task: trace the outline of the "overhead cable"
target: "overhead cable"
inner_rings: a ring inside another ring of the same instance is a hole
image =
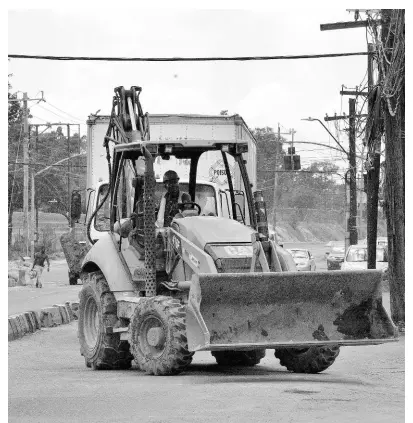
[[[118,61],[159,62],[189,62],[212,61],[256,61],[279,60],[305,59],[338,57],[357,56],[365,56],[373,53],[365,52],[350,52],[348,53],[329,53],[325,54],[276,56],[246,56],[224,57],[168,57],[164,58],[146,57],[100,57],[78,56],[59,56],[37,55],[11,54],[8,55],[9,58],[22,59],[54,60],[57,61]]]

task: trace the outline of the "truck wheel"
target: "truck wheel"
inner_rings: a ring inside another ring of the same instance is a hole
[[[84,286],[80,292],[79,311],[78,336],[80,344],[80,353],[84,356],[86,366],[95,370],[124,369],[130,368],[133,357],[129,351],[129,342],[120,340],[119,333],[110,334],[106,334],[106,328],[111,327],[116,327],[118,323],[117,312],[117,304],[114,295],[112,294],[105,278],[101,272],[95,272],[90,274],[90,278],[84,278]]]
[[[211,353],[214,357],[218,365],[225,366],[242,366],[251,367],[256,365],[260,363],[261,359],[265,357],[266,351],[265,349],[261,350],[244,351],[212,351]]]
[[[136,362],[142,370],[149,374],[158,375],[175,375],[181,373],[191,363],[193,354],[188,351],[185,321],[185,308],[179,301],[170,297],[162,296],[150,297],[139,306],[138,306],[131,321],[131,349]]]
[[[75,276],[69,275],[69,284],[72,285],[77,285],[78,281],[78,277],[77,275]]]
[[[290,371],[297,373],[318,373],[324,371],[333,364],[340,351],[338,346],[329,347],[325,346],[313,346],[309,348],[291,348],[275,349],[274,356],[280,360],[280,364],[286,367]]]

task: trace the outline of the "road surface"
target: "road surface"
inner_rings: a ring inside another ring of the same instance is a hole
[[[193,363],[186,372],[178,376],[162,377],[148,376],[136,369],[125,371],[93,371],[85,367],[83,359],[80,355],[76,331],[76,321],[68,325],[47,329],[9,343],[9,423],[112,422],[225,423],[298,422],[371,423],[404,423],[404,337],[400,342],[366,347],[343,347],[334,365],[320,375],[293,374],[282,368],[270,349],[259,366],[247,369],[218,367],[209,352],[195,353]]]

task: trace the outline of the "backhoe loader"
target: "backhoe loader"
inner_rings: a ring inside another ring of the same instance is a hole
[[[265,206],[261,191],[252,192],[244,158],[248,144],[234,131],[234,140],[189,139],[169,140],[151,139],[147,116],[143,112],[139,101],[140,87],[132,87],[128,90],[118,86],[115,90],[110,123],[104,141],[107,152],[109,143],[114,142],[110,172],[110,231],[98,240],[87,253],[82,265],[83,288],[80,293],[78,338],[86,366],[96,369],[126,369],[131,367],[133,360],[140,369],[154,375],[172,375],[185,371],[196,351],[210,351],[220,366],[254,366],[260,362],[267,350],[273,350],[283,366],[294,372],[318,373],[332,365],[342,346],[369,345],[397,341],[397,329],[382,306],[381,273],[377,271],[297,272],[292,256],[269,237]],[[203,213],[203,205],[195,202],[197,191],[197,164],[201,155],[210,151],[219,151],[226,169],[232,210],[229,218]],[[164,215],[165,226],[158,226],[159,206],[155,199],[155,178],[153,167],[155,160],[168,160],[172,156],[190,163],[189,180],[184,202],[180,202],[179,181],[174,184],[166,184]],[[236,203],[230,163],[237,167],[245,196],[245,206]]]

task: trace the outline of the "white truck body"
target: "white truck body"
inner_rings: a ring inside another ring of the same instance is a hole
[[[250,182],[256,187],[257,160],[256,155],[256,142],[251,132],[242,118],[238,115],[230,116],[188,115],[154,114],[149,116],[150,130],[150,136],[152,140],[160,140],[181,141],[184,145],[192,140],[202,139],[209,140],[211,144],[230,142],[236,139],[248,141],[248,152],[244,154]],[[95,187],[98,181],[108,179],[108,170],[106,158],[106,152],[103,146],[103,142],[109,123],[110,116],[90,116],[87,122],[88,130],[87,134],[88,146],[87,188]],[[203,169],[203,179],[223,185],[225,171],[221,158],[214,152],[204,154],[199,163],[199,169]],[[171,160],[169,165],[183,170],[184,166]],[[169,169],[154,168],[159,172]],[[238,175],[234,175],[236,181]]]
[[[251,132],[244,121],[239,115],[225,116],[174,114],[154,114],[149,116],[150,132],[150,140],[158,140],[176,142],[178,141],[185,145],[192,140],[208,140],[211,144],[218,143],[232,142],[237,139],[248,141],[248,152],[243,154],[251,184],[256,187],[257,160],[256,155],[256,142]],[[89,220],[102,196],[96,195],[102,185],[106,185],[109,177],[106,150],[103,145],[105,135],[109,124],[110,116],[102,115],[92,115],[87,122],[87,189],[86,193],[87,213],[87,220]],[[213,187],[216,193],[217,212],[218,216],[228,216],[227,207],[228,195],[225,190],[228,186],[225,169],[220,152],[213,151],[202,154],[198,164],[197,180]],[[169,161],[155,161],[155,171],[157,179],[161,178],[166,170],[176,170],[182,183],[189,178],[189,166],[182,161],[172,157]],[[91,224],[90,235],[93,240],[97,240],[103,232],[97,229],[94,220]],[[237,172],[232,172],[234,189],[241,190],[241,178]],[[229,168],[235,169],[233,157],[228,157]],[[113,143],[109,143],[110,149],[113,150]],[[107,219],[102,212],[101,219]]]

